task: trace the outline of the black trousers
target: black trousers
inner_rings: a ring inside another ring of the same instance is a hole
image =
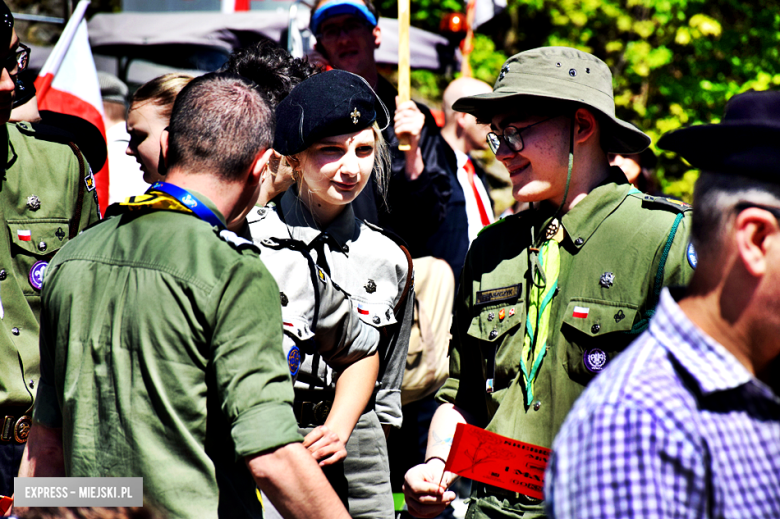
[[[14,479],[18,474],[19,466],[22,458],[25,445],[17,443],[13,441],[7,442],[0,441],[0,495],[11,496],[14,491]]]

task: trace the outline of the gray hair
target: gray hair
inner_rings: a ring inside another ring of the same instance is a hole
[[[776,207],[780,207],[780,185],[761,181],[746,177],[724,174],[702,172],[695,185],[691,239],[698,255],[710,253],[717,254],[722,250],[722,240],[732,224],[735,215],[734,208],[741,203],[751,203]]]

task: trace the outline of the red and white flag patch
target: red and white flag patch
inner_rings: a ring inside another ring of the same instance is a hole
[[[369,311],[368,310],[364,308],[362,304],[358,304],[358,308],[357,310],[359,314],[364,315],[369,315]]]
[[[17,230],[17,235],[19,240],[24,241],[31,241],[31,231],[29,230]]]
[[[574,310],[573,311],[573,317],[576,318],[587,318],[587,317],[589,313],[589,307],[583,307],[575,306]]]

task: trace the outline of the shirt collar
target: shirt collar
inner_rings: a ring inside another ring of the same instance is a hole
[[[702,395],[708,395],[717,392],[732,390],[747,384],[755,385],[767,398],[778,399],[767,386],[757,379],[722,345],[709,336],[695,325],[680,308],[668,288],[664,288],[654,317],[650,324],[649,331],[679,364],[694,380]]]
[[[297,195],[297,189],[294,185],[284,193],[279,204],[280,217],[286,224],[293,238],[309,244],[318,236],[324,232],[336,240],[339,246],[343,248],[354,236],[356,222],[352,204],[347,204],[345,208],[330,225],[322,229],[317,225],[312,214],[305,206]]]
[[[633,187],[628,183],[622,170],[616,167],[611,167],[608,176],[603,183],[591,191],[576,205],[561,218],[561,223],[576,248],[582,248],[588,240],[605,219],[618,208]]]

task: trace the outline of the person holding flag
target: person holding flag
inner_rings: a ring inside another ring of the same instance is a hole
[[[17,473],[31,425],[30,417],[40,377],[38,340],[39,332],[40,294],[44,272],[55,253],[82,230],[99,219],[96,200],[89,192],[94,189],[94,180],[89,167],[77,146],[62,144],[59,136],[26,122],[8,124],[16,93],[18,75],[28,64],[29,50],[16,35],[13,16],[5,2],[0,2],[0,84],[0,118],[3,124],[0,129],[6,161],[0,183],[0,315],[0,409],[0,496],[10,496],[13,492],[13,479]]]
[[[690,206],[641,193],[630,185],[621,170],[609,166],[607,153],[639,153],[650,144],[649,136],[615,116],[611,72],[604,62],[588,53],[560,46],[529,50],[511,57],[502,67],[492,92],[460,98],[452,109],[474,115],[478,121],[491,123],[487,144],[509,171],[516,201],[532,203],[531,209],[503,219],[483,230],[473,242],[465,263],[455,307],[450,354],[450,377],[436,396],[441,403],[432,421],[425,462],[407,471],[404,494],[410,511],[417,517],[434,517],[456,496],[445,491],[456,475],[445,471],[446,461],[465,453],[450,449],[457,424],[467,422],[542,451],[548,450],[566,415],[587,384],[646,327],[664,286],[687,283],[692,274],[695,254],[689,246]],[[474,482],[467,518],[544,518],[543,500],[517,492],[499,473],[493,483]]]

